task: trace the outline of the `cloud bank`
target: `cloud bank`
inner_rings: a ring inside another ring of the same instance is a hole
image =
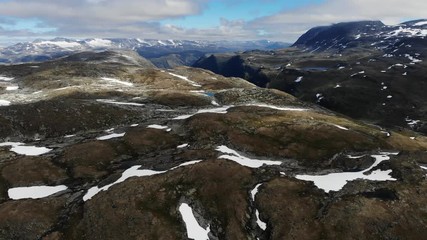
[[[0,0],[0,35],[2,40],[15,38],[57,36],[82,38],[91,37],[126,37],[190,39],[234,39],[238,40],[261,39],[281,40],[291,42],[311,27],[345,21],[368,20],[382,20],[386,23],[394,24],[405,20],[423,18],[427,7],[427,1],[412,0],[327,0],[295,9],[278,9],[276,14],[246,21],[225,19],[218,13],[218,26],[208,28],[188,28],[184,26],[177,26],[173,24],[173,19],[201,14],[212,0],[72,0]],[[36,19],[41,27],[49,31],[38,31],[30,27],[26,29],[13,29],[13,21],[18,21],[22,19]],[[240,0],[233,3],[233,7],[242,6],[245,2]],[[274,4],[275,1],[259,0],[259,4]],[[165,20],[170,20],[171,24],[161,24]],[[12,27],[4,28],[8,25]]]

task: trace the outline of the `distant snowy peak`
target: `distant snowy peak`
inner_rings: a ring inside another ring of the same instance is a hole
[[[279,42],[259,41],[246,41],[242,42],[238,41],[202,41],[180,40],[176,40],[170,39],[166,40],[152,39],[141,39],[137,38],[123,39],[120,38],[114,39],[109,38],[105,39],[96,38],[80,40],[76,40],[63,38],[57,38],[50,40],[37,40],[31,43],[20,43],[6,48],[11,49],[31,48],[35,46],[40,48],[53,47],[68,49],[84,49],[88,50],[90,49],[105,48],[112,49],[110,48],[123,49],[133,49],[141,47],[174,47],[191,46],[198,47],[209,46],[228,47],[241,45],[244,46],[248,45],[257,46],[262,48],[269,47],[266,45],[281,44],[284,48],[287,44]]]
[[[94,38],[78,40],[63,38],[56,38],[49,40],[36,40],[32,42],[19,43],[11,46],[0,49],[0,63],[36,62],[49,60],[68,55],[72,53],[87,51],[114,50],[132,50],[137,52],[141,55],[145,57],[151,58],[164,56],[173,53],[177,53],[187,51],[197,51],[203,53],[211,53],[226,52],[243,51],[256,49],[265,50],[271,50],[288,47],[290,45],[282,42],[258,41],[206,41],[176,40],[170,39],[166,40],[152,39],[126,38]]]
[[[113,44],[111,40],[103,39],[92,39],[90,40],[86,40],[85,43],[89,46],[95,48],[111,47]]]

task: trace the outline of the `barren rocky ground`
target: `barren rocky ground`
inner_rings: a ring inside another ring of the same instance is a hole
[[[306,103],[282,91],[260,88],[240,78],[227,78],[206,70],[184,67],[167,70],[157,69],[145,60],[129,53],[79,54],[46,63],[0,66],[0,216],[0,239],[293,239],[421,239],[427,235],[427,209],[424,204],[427,194],[427,138],[413,130],[394,131],[343,115],[311,103]]]

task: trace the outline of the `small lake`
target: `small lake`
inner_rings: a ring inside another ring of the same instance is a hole
[[[326,71],[330,68],[324,67],[320,67],[311,66],[307,67],[303,67],[302,70],[309,71]]]

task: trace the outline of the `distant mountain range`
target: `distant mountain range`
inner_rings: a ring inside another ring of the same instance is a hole
[[[93,38],[91,39],[77,40],[65,38],[57,38],[50,40],[37,40],[33,42],[28,42],[20,43],[0,49],[0,63],[13,63],[40,62],[57,58],[78,52],[87,51],[126,50],[133,50],[137,52],[142,56],[153,61],[158,67],[172,67],[178,65],[190,65],[207,53],[218,53],[239,51],[243,51],[251,49],[270,50],[288,47],[290,44],[279,42],[273,42],[265,40],[255,41],[205,41],[171,40],[143,39],[134,38],[130,39],[121,38],[101,39]]]

